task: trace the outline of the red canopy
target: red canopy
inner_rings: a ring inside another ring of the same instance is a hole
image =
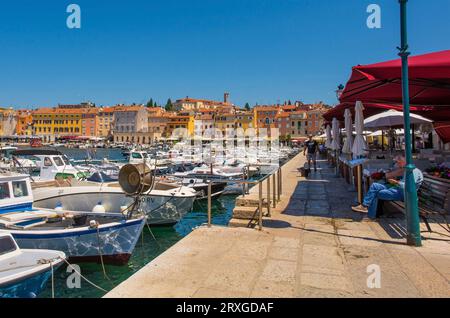
[[[410,109],[412,113],[420,115],[433,121],[450,121],[450,105],[433,105],[429,106],[419,105],[411,105]],[[365,118],[381,113],[388,110],[392,110],[403,111],[403,105],[399,104],[389,103],[363,103],[364,107],[363,113]],[[345,109],[349,108],[354,115],[355,103],[342,103],[327,112],[323,116],[327,122],[331,122],[334,117],[341,121],[344,121],[344,115]]]
[[[402,103],[401,70],[401,60],[397,59],[391,61],[362,66],[353,67],[352,74],[340,98],[341,103],[359,101],[377,103]],[[410,96],[411,104],[444,105],[450,103],[450,50],[415,56],[409,59]]]
[[[450,142],[450,123],[448,122],[435,122],[434,124],[434,128],[436,132],[439,136],[440,138],[443,142],[445,144]]]

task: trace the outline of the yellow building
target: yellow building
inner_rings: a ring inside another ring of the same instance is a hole
[[[164,134],[166,138],[167,137],[170,138],[175,130],[178,129],[182,128],[187,130],[189,135],[189,136],[193,136],[194,132],[195,122],[194,116],[192,115],[178,115],[168,114],[164,116],[167,118],[166,130]]]
[[[99,137],[106,138],[111,136],[112,135],[114,120],[114,107],[103,107],[98,110],[97,131],[96,135]]]
[[[255,128],[254,123],[254,116],[253,112],[249,111],[247,112],[241,112],[236,114],[236,118],[235,120],[236,124],[236,128],[241,128],[245,131],[250,128]]]
[[[82,132],[82,110],[78,109],[48,108],[41,108],[33,112],[33,118],[34,134],[38,136],[42,137],[43,142],[51,142],[60,137],[75,136],[80,136]]]
[[[236,127],[236,115],[233,113],[219,113],[215,115],[214,125],[215,123],[215,128],[225,133],[227,129],[235,129]]]

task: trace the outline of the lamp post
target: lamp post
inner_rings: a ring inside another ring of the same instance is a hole
[[[337,90],[335,91],[337,99],[338,99],[339,102],[340,98],[341,97],[345,87],[343,84],[339,84],[341,85],[338,85]]]
[[[408,56],[411,54],[408,52],[407,29],[407,0],[399,0],[401,17],[401,47],[399,47],[399,55],[402,61],[402,88],[403,100],[404,122],[405,152],[406,163],[405,172],[405,204],[407,227],[407,245],[421,246],[421,239],[418,206],[418,202],[417,191],[413,171],[415,168],[412,158],[412,143],[410,127],[410,111],[409,88]]]

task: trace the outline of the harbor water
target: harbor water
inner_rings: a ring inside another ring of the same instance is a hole
[[[195,228],[207,222],[207,204],[206,200],[194,202],[193,211],[185,215],[183,219],[174,226],[145,228],[141,239],[137,245],[128,264],[124,266],[105,265],[107,278],[103,273],[102,264],[84,263],[78,264],[82,275],[95,284],[108,291],[112,289],[176,243]],[[56,298],[91,298],[102,297],[105,292],[91,285],[82,278],[78,277],[72,270],[68,270],[67,265],[62,265],[54,274],[54,292]],[[224,195],[212,200],[212,222],[216,225],[227,225],[231,217],[235,203],[236,195]],[[106,158],[110,160],[121,161],[125,159],[120,149],[101,149],[95,149],[95,159],[101,159]],[[76,160],[82,160],[88,157],[86,150],[77,149],[57,148],[70,158]],[[38,297],[47,298],[52,297],[52,285],[50,279],[45,289]]]

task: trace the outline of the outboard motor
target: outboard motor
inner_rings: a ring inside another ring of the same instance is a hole
[[[119,172],[119,183],[122,189],[126,194],[131,195],[137,195],[146,192],[151,189],[153,182],[153,176],[151,170],[144,162],[140,164],[128,164],[122,167]]]

